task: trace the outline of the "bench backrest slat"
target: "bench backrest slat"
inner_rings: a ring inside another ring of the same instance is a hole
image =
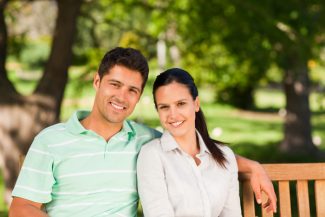
[[[310,217],[310,209],[311,211],[309,195],[308,181],[314,181],[315,197],[316,209],[317,217],[325,217],[325,163],[290,163],[286,164],[262,164],[271,180],[278,183],[278,203],[278,208],[281,216],[292,217],[291,199],[294,195],[290,195],[290,184],[291,182],[296,184],[296,193],[297,201],[299,217]],[[249,182],[249,174],[239,174],[239,178],[242,183],[242,188],[243,213],[244,217],[260,216],[255,214],[255,200]],[[262,217],[272,217],[274,214],[267,213],[262,208]],[[265,196],[264,200],[266,200]]]

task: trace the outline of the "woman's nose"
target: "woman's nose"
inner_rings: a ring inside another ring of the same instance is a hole
[[[176,107],[170,107],[169,112],[169,116],[172,117],[176,117],[178,113],[178,111]]]

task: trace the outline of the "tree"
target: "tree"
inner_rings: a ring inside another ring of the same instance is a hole
[[[1,168],[3,172],[6,187],[5,198],[6,202],[10,203],[11,193],[18,175],[19,169],[19,159],[21,155],[25,155],[34,137],[41,129],[54,123],[59,121],[60,108],[62,101],[64,92],[68,79],[67,71],[72,59],[72,47],[76,29],[76,24],[82,0],[57,0],[58,7],[58,11],[50,55],[45,67],[44,72],[36,88],[32,94],[28,96],[24,96],[19,93],[9,79],[5,66],[7,55],[7,31],[4,13],[9,0],[0,0],[0,91],[2,95],[0,98],[0,150]]]
[[[280,145],[280,149],[292,153],[319,155],[318,149],[314,145],[312,141],[311,130],[311,114],[309,102],[310,82],[307,64],[308,60],[317,58],[319,54],[319,49],[325,42],[324,35],[325,25],[324,4],[320,1],[315,0],[307,1],[299,1],[291,0],[286,2],[270,0],[257,1],[253,0],[245,1],[234,0],[230,1],[222,1],[218,0],[210,1],[209,4],[201,0],[197,0],[192,3],[190,8],[192,17],[189,29],[196,28],[196,32],[203,33],[210,35],[218,34],[220,39],[230,52],[239,59],[246,59],[250,61],[254,64],[266,64],[275,63],[283,72],[283,85],[286,98],[286,114],[284,128],[284,139]],[[264,71],[257,72],[263,75]],[[200,33],[197,38],[201,38]]]

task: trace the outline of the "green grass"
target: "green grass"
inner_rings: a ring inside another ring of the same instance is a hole
[[[8,216],[7,209],[6,205],[5,204],[3,198],[2,200],[2,195],[4,195],[4,182],[3,177],[1,172],[0,175],[0,197],[1,195],[0,202],[0,217],[4,217]]]
[[[2,211],[0,211],[0,217],[8,217],[8,212],[4,210]]]

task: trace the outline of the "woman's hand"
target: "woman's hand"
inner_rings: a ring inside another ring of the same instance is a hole
[[[271,181],[266,172],[260,163],[243,157],[239,155],[236,155],[236,158],[239,172],[245,173],[249,173],[250,175],[250,183],[255,195],[256,200],[258,204],[261,204],[263,208],[265,208],[267,212],[271,212],[271,211],[275,213],[277,212],[277,199],[272,182]],[[267,198],[266,202],[262,204],[262,199],[262,192],[266,194]]]
[[[257,162],[254,163],[256,164],[252,167],[251,174],[250,183],[252,188],[254,192],[257,203],[262,205],[262,207],[266,209],[267,212],[271,212],[276,213],[277,211],[277,199],[272,182],[266,173],[263,167]],[[266,201],[262,204],[262,192],[264,192],[265,193],[267,197],[267,201]]]

